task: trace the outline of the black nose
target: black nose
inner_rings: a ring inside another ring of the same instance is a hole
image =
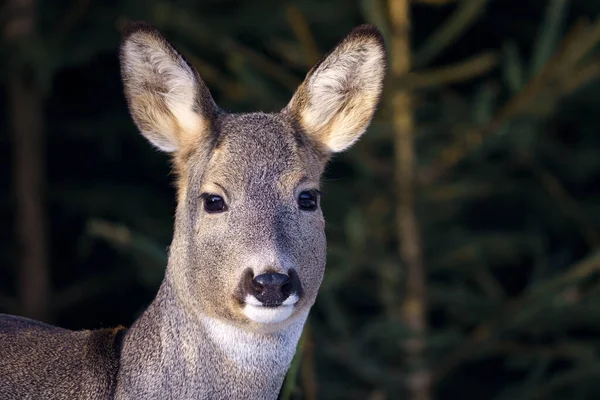
[[[292,284],[289,276],[284,274],[276,273],[267,273],[256,276],[252,280],[252,294],[267,307],[275,307],[281,305],[290,295],[292,291]]]
[[[256,276],[253,280],[255,284],[257,284],[262,287],[276,288],[280,288],[289,282],[290,280],[288,275],[277,273],[267,273],[260,275]]]

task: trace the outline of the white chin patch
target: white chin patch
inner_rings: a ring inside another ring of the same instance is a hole
[[[270,324],[281,322],[290,317],[293,312],[294,306],[298,300],[298,296],[295,294],[291,294],[289,298],[284,301],[281,306],[275,307],[266,307],[257,299],[254,296],[248,295],[245,300],[246,303],[243,309],[243,312],[247,318],[257,323]]]

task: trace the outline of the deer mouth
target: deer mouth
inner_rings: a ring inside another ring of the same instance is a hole
[[[294,306],[299,300],[299,296],[295,293],[291,293],[288,298],[281,302],[275,303],[270,303],[261,301],[254,296],[249,293],[244,300],[245,305],[251,305],[256,307],[273,308]]]
[[[292,294],[284,301],[280,305],[269,304],[271,305],[266,305],[251,295],[246,296],[243,312],[246,317],[254,322],[265,324],[269,324],[281,322],[289,318],[293,312],[295,306],[299,299],[296,294]]]

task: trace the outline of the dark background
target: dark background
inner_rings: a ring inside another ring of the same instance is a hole
[[[0,56],[0,312],[24,315],[76,330],[131,324],[154,296],[164,272],[175,206],[169,157],[156,151],[138,134],[128,114],[120,81],[117,53],[120,35],[129,20],[150,20],[197,67],[221,107],[233,111],[276,111],[285,105],[310,66],[354,26],[369,21],[383,30],[391,59],[408,62],[390,65],[383,102],[368,133],[349,152],[335,157],[326,172],[323,203],[329,243],[328,271],[281,397],[287,399],[600,399],[600,53],[600,0],[301,0],[295,1],[87,0],[65,1],[6,0],[0,4],[3,39]]]

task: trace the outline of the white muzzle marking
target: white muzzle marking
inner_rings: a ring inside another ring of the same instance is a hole
[[[258,323],[269,324],[281,322],[289,318],[293,311],[294,305],[299,301],[297,294],[291,294],[279,307],[267,307],[255,297],[251,295],[247,295],[245,299],[245,305],[242,312],[251,320]]]

